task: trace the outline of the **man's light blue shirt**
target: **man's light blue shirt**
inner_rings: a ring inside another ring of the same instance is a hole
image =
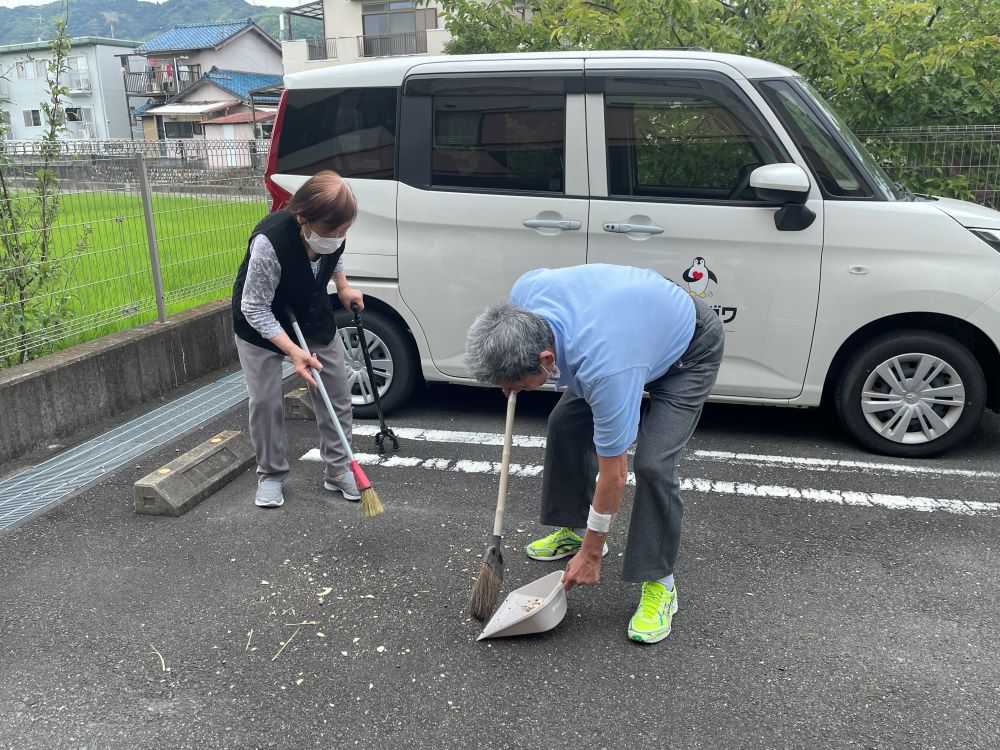
[[[594,443],[599,456],[609,457],[624,454],[637,437],[642,394],[646,384],[664,375],[686,350],[694,333],[696,315],[694,303],[686,291],[652,270],[605,264],[595,264],[557,269],[539,269],[524,274],[512,287],[509,303],[540,315],[553,329],[556,345],[556,364],[560,372],[559,385],[584,398],[594,411]]]

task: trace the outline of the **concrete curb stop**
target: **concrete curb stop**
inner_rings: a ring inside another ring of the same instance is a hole
[[[239,474],[255,463],[255,453],[248,437],[240,431],[223,431],[139,480],[134,484],[134,509],[136,514],[179,516],[194,507],[207,497],[227,484]]]
[[[284,409],[284,416],[286,419],[315,421],[316,417],[313,407],[312,400],[306,387],[301,387],[286,393],[283,399]]]

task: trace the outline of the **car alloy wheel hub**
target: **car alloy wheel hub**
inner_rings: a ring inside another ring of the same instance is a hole
[[[894,442],[905,444],[924,444],[940,438],[957,424],[965,408],[965,387],[957,371],[946,361],[935,355],[923,353],[906,353],[886,360],[873,369],[863,384],[861,395],[861,410],[868,425],[881,436]]]
[[[360,341],[355,328],[341,328],[338,332],[344,345],[347,374],[352,397],[352,406],[374,403],[373,387],[364,362]],[[383,398],[391,385],[394,375],[394,366],[390,352],[384,341],[369,330],[365,330],[368,348],[379,396]]]

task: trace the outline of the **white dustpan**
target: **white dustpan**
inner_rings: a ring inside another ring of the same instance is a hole
[[[565,590],[562,584],[563,571],[559,570],[536,580],[510,593],[487,624],[477,640],[492,638],[541,633],[556,627],[565,616],[567,609]]]

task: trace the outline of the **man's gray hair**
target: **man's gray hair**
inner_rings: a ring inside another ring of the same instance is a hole
[[[538,373],[541,367],[540,354],[543,350],[554,348],[554,337],[551,327],[542,317],[528,310],[503,302],[492,305],[475,320],[468,333],[465,362],[470,374],[480,382],[493,384],[518,380],[528,375]]]

